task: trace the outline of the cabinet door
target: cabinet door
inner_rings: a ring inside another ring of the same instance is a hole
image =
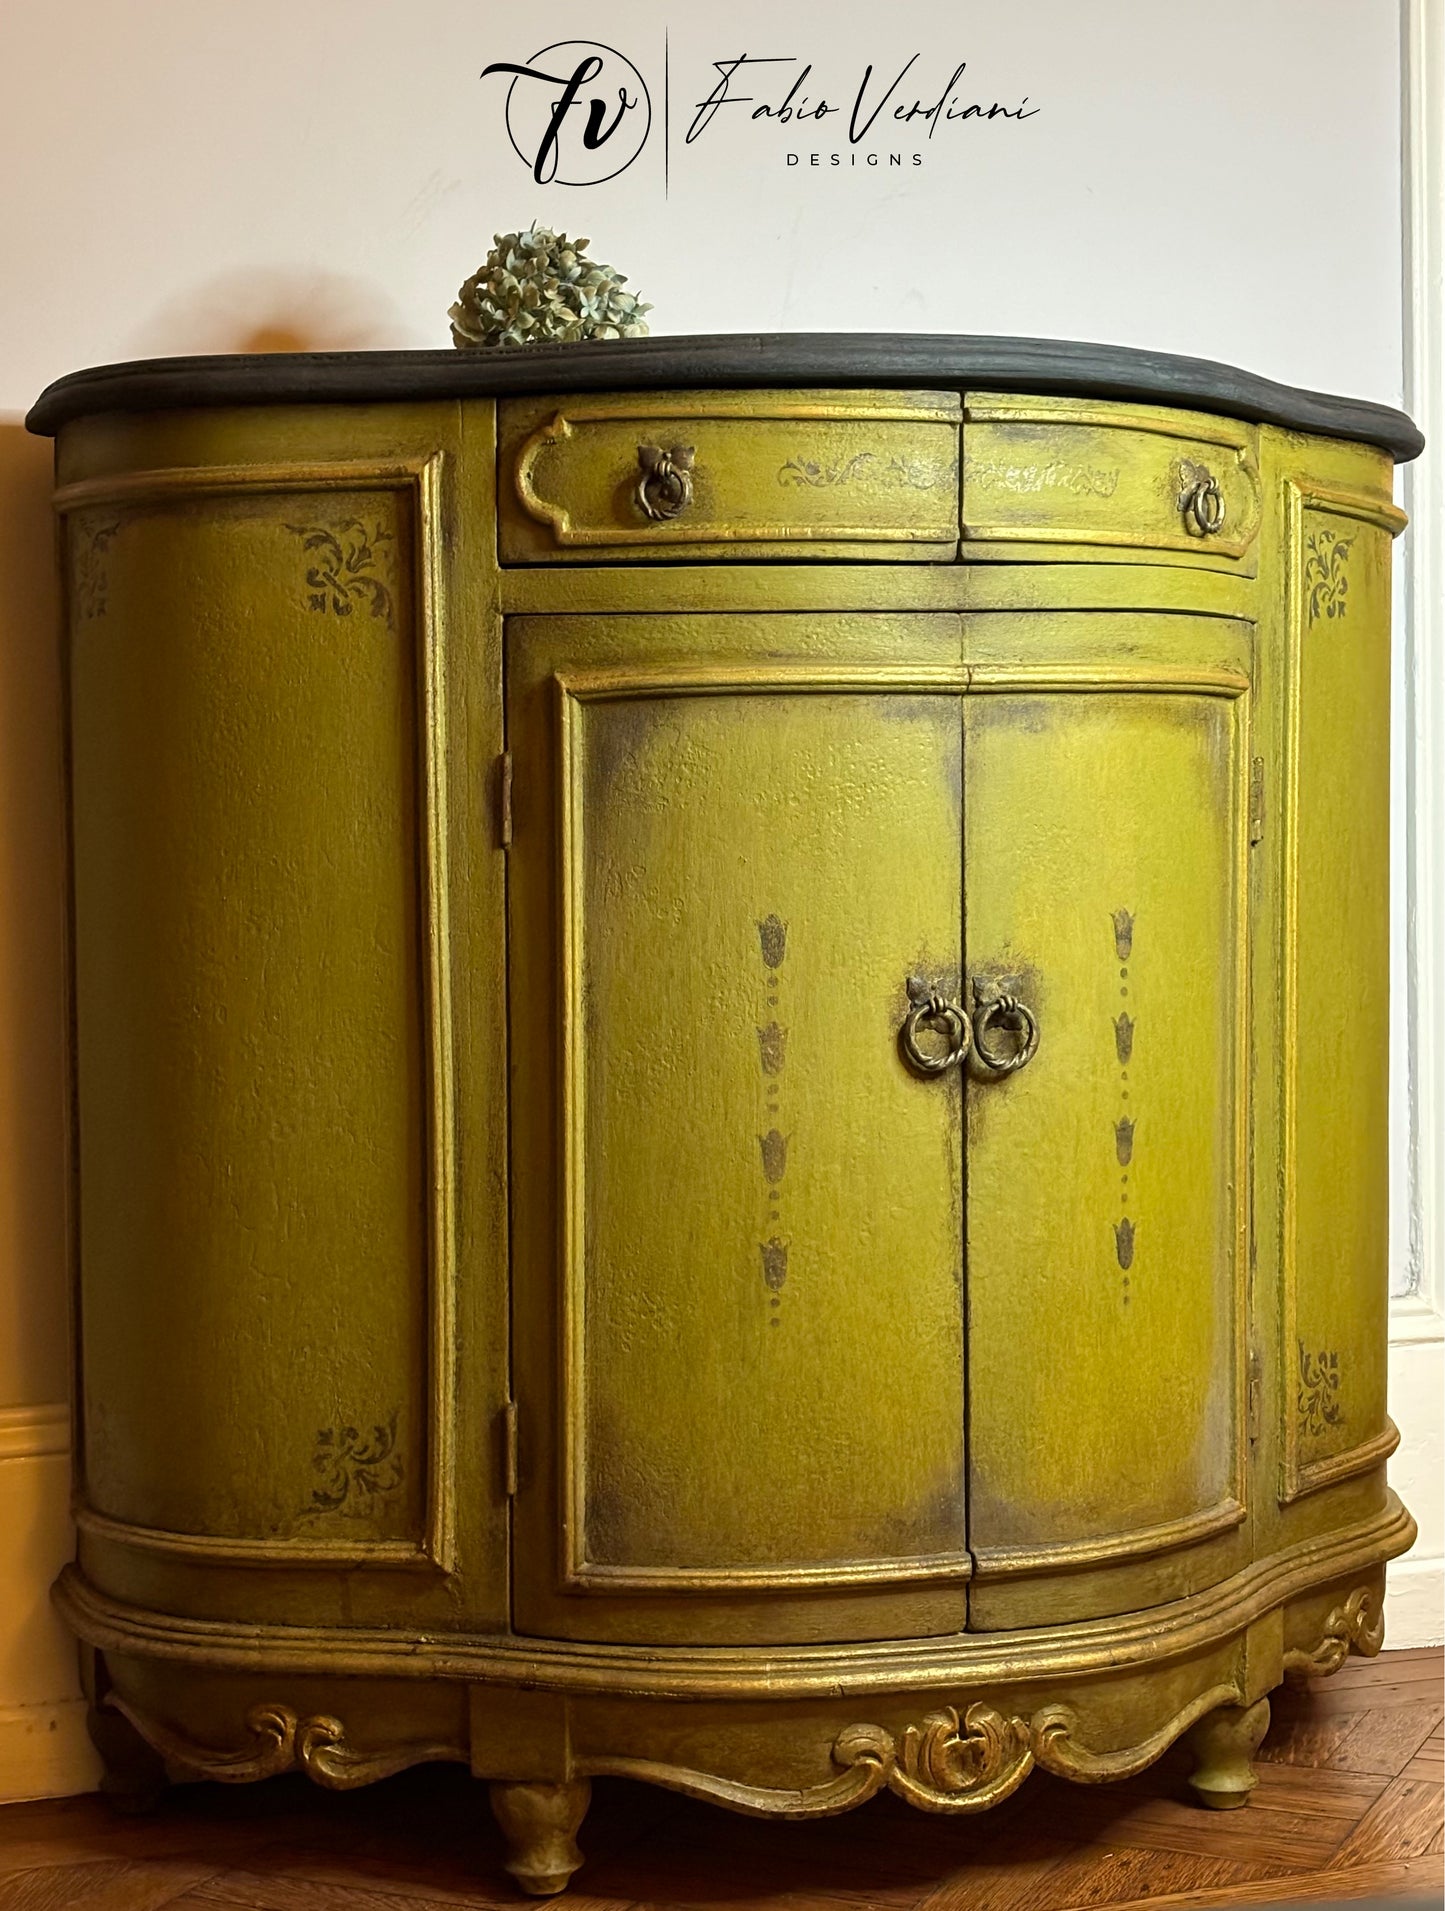
[[[967,975],[1020,998],[1038,1018],[1038,1051],[1017,1073],[968,1086],[967,1223],[970,1371],[970,1538],[976,1569],[970,1619],[989,1628],[1140,1608],[1217,1579],[1243,1561],[1245,1324],[1247,1319],[1246,926],[1249,647],[1245,628],[1207,619],[1094,616],[977,620],[965,719]],[[1012,1046],[1000,1027],[987,1039],[1001,1056]]]
[[[514,1132],[514,1342],[520,1442],[514,1566],[515,1621],[523,1632],[647,1641],[871,1637],[956,1630],[966,1622],[960,1077],[911,1074],[899,1053],[910,974],[957,994],[962,910],[960,628],[953,615],[780,616],[513,618],[507,627],[508,718],[515,787],[509,906]]]

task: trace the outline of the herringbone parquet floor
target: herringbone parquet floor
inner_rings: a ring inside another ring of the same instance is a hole
[[[1178,1751],[1138,1779],[1112,1787],[1075,1787],[1036,1774],[1010,1802],[975,1820],[928,1818],[885,1796],[844,1818],[801,1825],[755,1821],[622,1781],[599,1781],[581,1839],[588,1861],[559,1904],[573,1911],[864,1911],[1109,1911],[1391,1896],[1441,1899],[1442,1867],[1442,1653],[1435,1649],[1352,1661],[1331,1679],[1278,1694],[1258,1787],[1247,1810],[1220,1815],[1188,1803]],[[482,1787],[454,1768],[431,1767],[350,1795],[317,1794],[304,1780],[280,1779],[258,1787],[180,1787],[150,1819],[119,1819],[95,1796],[0,1808],[0,1911],[422,1911],[516,1905]]]

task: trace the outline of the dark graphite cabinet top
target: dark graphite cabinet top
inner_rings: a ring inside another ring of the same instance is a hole
[[[1386,406],[1293,388],[1216,362],[1117,346],[1040,339],[934,334],[775,333],[690,335],[519,348],[203,356],[144,360],[74,372],[46,388],[26,419],[31,431],[49,435],[68,420],[97,413],[151,411],[208,406],[384,402],[590,391],[834,387],[934,387],[1076,395],[1168,404],[1379,446],[1401,463],[1419,455],[1424,439],[1407,415]]]

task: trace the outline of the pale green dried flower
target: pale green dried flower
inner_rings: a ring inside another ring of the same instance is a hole
[[[625,290],[626,277],[582,256],[589,241],[560,235],[534,223],[526,232],[495,235],[494,248],[480,268],[464,283],[449,313],[453,343],[460,348],[528,345],[564,341],[643,337],[649,333],[643,315],[653,308]]]

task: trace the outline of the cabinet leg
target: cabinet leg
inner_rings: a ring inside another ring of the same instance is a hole
[[[92,1702],[87,1711],[87,1731],[104,1767],[99,1789],[114,1809],[127,1814],[142,1814],[156,1809],[169,1786],[163,1759],[118,1710]]]
[[[590,1803],[591,1784],[586,1778],[568,1782],[495,1782],[489,1787],[493,1812],[508,1844],[507,1870],[524,1890],[537,1896],[561,1893],[583,1859],[575,1838]]]
[[[1185,1737],[1196,1762],[1189,1781],[1199,1801],[1212,1809],[1232,1809],[1244,1806],[1257,1781],[1252,1760],[1268,1728],[1271,1713],[1267,1697],[1248,1707],[1224,1706],[1202,1718]]]

